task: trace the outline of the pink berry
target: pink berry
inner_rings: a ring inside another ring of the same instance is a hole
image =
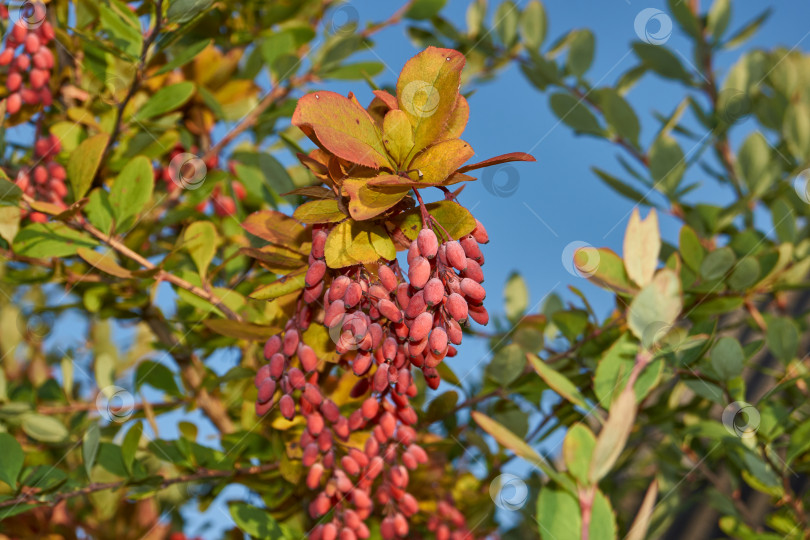
[[[486,296],[486,291],[479,283],[469,278],[463,278],[461,281],[460,286],[462,293],[473,302],[480,302],[484,300]]]
[[[19,112],[22,105],[22,101],[21,97],[19,93],[13,93],[9,95],[6,101],[6,109],[9,115],[13,115]]]
[[[417,237],[417,245],[421,256],[430,259],[434,258],[437,253],[439,244],[436,235],[433,230],[424,228],[419,233]]]
[[[462,246],[459,242],[454,240],[446,243],[446,256],[449,264],[459,271],[464,271],[466,268],[466,261],[467,257]]]
[[[34,54],[39,50],[40,46],[40,39],[36,34],[30,33],[25,37],[25,41],[24,43],[26,52],[30,54]]]
[[[394,292],[396,289],[398,284],[398,280],[395,273],[389,266],[385,265],[381,265],[378,270],[378,275],[383,286],[390,292]]]
[[[445,293],[445,287],[442,281],[438,278],[431,278],[426,284],[423,290],[424,300],[428,307],[432,307],[438,304],[443,300]]]
[[[16,92],[22,85],[23,79],[21,74],[17,71],[13,71],[8,74],[6,83],[7,89],[11,92]]]
[[[287,420],[291,420],[295,415],[295,404],[293,398],[288,394],[284,394],[281,398],[279,402],[279,407],[282,414]]]
[[[464,298],[459,293],[453,293],[449,295],[445,304],[445,309],[452,318],[460,323],[466,321],[468,314],[468,305]]]
[[[321,282],[324,276],[326,269],[326,263],[322,260],[316,260],[309,268],[306,274],[305,279],[305,283],[308,287],[312,287]]]
[[[471,233],[472,235],[479,244],[487,244],[489,241],[488,233],[483,225],[480,221],[476,219],[476,225],[475,229]]]
[[[398,323],[402,321],[403,317],[402,311],[391,301],[387,299],[381,299],[377,304],[377,308],[382,315],[394,323]]]
[[[274,354],[280,351],[281,347],[281,339],[278,335],[274,335],[266,341],[264,348],[264,354],[265,358],[269,360]]]
[[[429,312],[424,312],[414,319],[410,328],[409,341],[414,342],[419,342],[428,337],[433,325],[433,314]]]
[[[413,287],[420,289],[424,287],[430,277],[431,268],[428,260],[425,257],[417,256],[410,264],[408,272],[409,281]]]
[[[317,367],[318,359],[313,349],[307,345],[300,343],[298,349],[298,357],[305,372],[313,372]]]

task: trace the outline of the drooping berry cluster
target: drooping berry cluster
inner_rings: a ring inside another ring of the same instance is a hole
[[[323,520],[331,511],[331,520],[315,526],[309,537],[319,540],[368,538],[369,532],[363,521],[371,514],[375,499],[382,509],[381,535],[386,539],[409,536],[409,518],[419,510],[415,497],[407,492],[410,471],[427,462],[429,456],[419,444],[413,426],[419,418],[408,401],[418,393],[411,368],[421,370],[428,385],[434,389],[441,383],[437,368],[445,357],[455,355],[462,338],[462,327],[469,317],[483,325],[489,321],[484,301],[481,243],[489,242],[486,231],[479,221],[472,233],[456,241],[425,211],[422,230],[408,248],[408,273],[403,272],[397,261],[380,260],[375,272],[362,264],[336,270],[328,267],[323,257],[330,226],[314,226],[308,269],[296,316],[290,320],[283,334],[268,339],[264,351],[269,363],[260,369],[255,380],[258,389],[257,414],[263,415],[273,407],[275,390],[280,389],[279,409],[284,417],[292,420],[298,410],[307,420],[300,442],[303,449],[303,465],[308,468],[307,487],[319,491],[308,508],[312,517]],[[318,359],[313,350],[299,339],[312,319],[321,321],[328,329],[341,360],[340,365],[359,378],[351,392],[353,399],[366,396],[359,408],[342,412],[335,403],[323,397],[318,387]],[[352,432],[371,431],[362,450],[347,444]],[[446,530],[445,521],[456,522],[461,513],[454,509],[435,522],[434,530]],[[430,224],[436,225],[443,237],[441,243]]]
[[[6,87],[9,93],[6,99],[6,112],[10,115],[18,114],[23,105],[41,104],[45,107],[50,106],[53,99],[51,91],[48,85],[54,65],[54,57],[48,46],[55,36],[52,26],[47,20],[35,27],[28,28],[23,19],[13,24],[5,40],[4,48],[0,55],[0,66],[9,66],[6,78]],[[31,9],[36,13],[24,14],[30,20],[41,20],[45,17],[43,4],[29,2],[25,9]],[[0,8],[0,16],[5,20],[9,19],[8,8],[3,4]]]
[[[27,195],[34,199],[52,203],[63,208],[67,208],[64,199],[68,193],[65,168],[59,163],[55,159],[61,149],[61,143],[57,137],[51,135],[37,139],[34,145],[34,158],[35,166],[31,167],[23,167],[18,173],[16,180],[17,186]],[[47,222],[47,216],[39,212],[33,211],[26,215],[31,221],[38,222]],[[27,210],[23,210],[23,216],[25,218]]]

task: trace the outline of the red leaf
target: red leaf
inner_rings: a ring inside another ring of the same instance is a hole
[[[472,170],[478,169],[504,163],[518,161],[533,162],[537,160],[534,157],[527,153],[521,152],[514,152],[494,157],[480,162],[462,167],[456,172],[463,173]]]

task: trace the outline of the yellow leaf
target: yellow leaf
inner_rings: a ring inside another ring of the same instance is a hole
[[[413,130],[408,120],[407,114],[400,110],[396,109],[388,112],[385,116],[383,122],[383,141],[390,155],[398,166],[402,166],[406,157],[413,147]]]
[[[293,214],[294,218],[304,223],[312,224],[327,223],[339,221],[347,217],[339,208],[336,200],[332,199],[321,199],[307,202],[298,207]]]
[[[474,151],[470,145],[460,139],[451,139],[431,146],[414,158],[408,166],[409,171],[416,168],[417,172],[410,173],[412,178],[418,178],[419,182],[434,183],[442,182],[447,178],[474,155]]]
[[[429,47],[408,61],[404,66],[397,82],[397,101],[400,109],[404,111],[414,129],[414,146],[410,153],[412,156],[441,138],[446,129],[451,114],[455,107],[459,91],[461,72],[465,63],[464,55],[455,50]]]
[[[367,230],[361,229],[358,223],[351,221],[346,221],[339,224],[330,232],[326,242],[325,251],[326,264],[331,268],[339,268],[372,262],[376,261],[379,257],[372,244]]]
[[[446,127],[446,131],[444,135],[447,139],[456,139],[461,136],[465,128],[469,118],[469,106],[467,101],[460,93],[457,98],[456,104],[451,114]]]
[[[396,204],[406,196],[411,187],[398,185],[382,187],[370,186],[369,179],[361,178],[348,178],[343,182],[343,187],[350,199],[349,206],[349,212],[354,220],[363,221],[374,217],[384,212]],[[399,177],[392,175],[384,175],[376,178],[381,180],[390,179],[396,181]]]
[[[642,287],[649,283],[653,278],[656,268],[661,245],[656,210],[652,209],[645,220],[641,220],[638,209],[634,208],[629,221],[625,235],[623,249],[624,264],[628,275],[635,283]]]
[[[117,277],[126,279],[132,277],[132,273],[126,269],[117,264],[112,253],[104,254],[100,253],[91,249],[81,247],[77,250],[77,254],[88,263],[94,267],[104,272]]]

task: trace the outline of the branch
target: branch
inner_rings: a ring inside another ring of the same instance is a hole
[[[116,238],[107,235],[86,221],[80,222],[76,221],[69,223],[72,227],[84,230],[128,258],[138,263],[145,268],[151,270],[156,270],[155,279],[169,282],[192,293],[214,305],[230,319],[242,322],[242,318],[223,303],[221,299],[213,293],[190,283],[158,267],[139,254],[132,250]]]
[[[0,501],[0,508],[12,507],[22,504],[30,504],[34,505],[47,504],[54,506],[65,500],[91,494],[99,491],[119,489],[128,486],[131,482],[126,481],[99,483],[92,483],[82,488],[70,492],[56,493],[51,497],[47,497],[42,500],[37,500],[38,492],[30,492],[13,499]],[[203,469],[187,475],[170,478],[163,477],[158,489],[164,489],[176,484],[223,478],[234,478],[258,475],[278,468],[278,463],[268,463],[263,465],[253,466],[224,471],[220,470]]]

